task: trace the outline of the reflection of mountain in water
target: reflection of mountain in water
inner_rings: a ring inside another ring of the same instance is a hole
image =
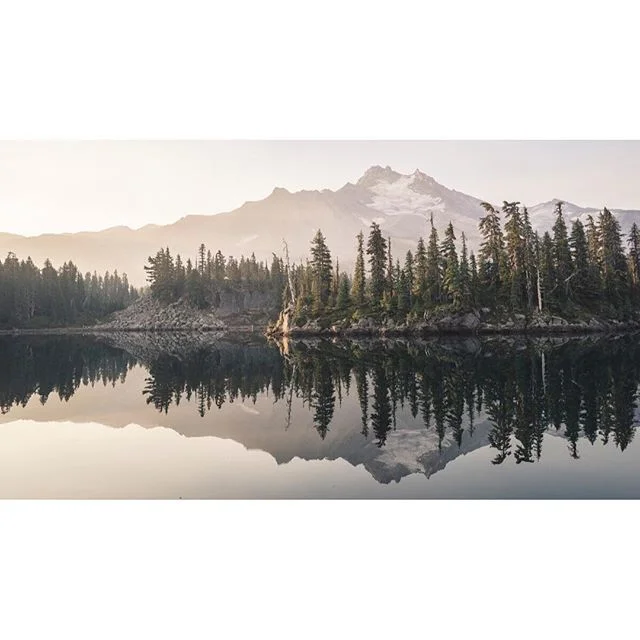
[[[386,483],[414,473],[432,475],[456,457],[488,445],[494,450],[493,463],[535,463],[543,454],[543,437],[550,431],[567,439],[568,455],[578,459],[582,447],[599,440],[624,450],[635,436],[635,400],[640,374],[640,345],[633,335],[604,340],[456,340],[331,342],[325,341],[298,342],[281,348],[254,336],[223,337],[212,334],[191,335],[169,334],[112,334],[99,338],[39,338],[1,339],[0,406],[5,414],[12,406],[25,405],[34,393],[43,405],[54,391],[66,401],[83,385],[103,383],[91,391],[98,405],[105,406],[98,394],[110,394],[106,406],[123,403],[128,394],[134,394],[128,421],[151,425],[163,424],[187,436],[208,435],[234,439],[249,448],[267,451],[281,464],[297,457],[310,460],[343,458],[354,465],[362,465],[380,482]]]

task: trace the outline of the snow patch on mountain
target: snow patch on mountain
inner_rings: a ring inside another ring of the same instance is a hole
[[[556,219],[555,209],[556,205],[560,200],[554,199],[529,208],[530,219],[533,228],[542,234],[546,231],[550,232]],[[590,207],[583,207],[569,202],[563,201],[563,215],[568,227],[578,218],[585,225],[591,215],[596,222],[602,209]],[[640,220],[640,211],[636,210],[627,210],[615,209],[608,207],[612,214],[616,217],[620,224],[622,234],[626,236],[629,232],[632,224]]]
[[[393,182],[379,182],[370,188],[372,195],[372,202],[369,206],[373,209],[380,211],[389,216],[412,216],[425,217],[431,212],[443,213],[445,209],[443,198],[424,193],[420,193],[411,188],[416,176],[403,176]]]

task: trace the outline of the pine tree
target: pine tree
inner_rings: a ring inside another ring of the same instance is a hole
[[[600,304],[602,300],[603,294],[599,233],[593,218],[590,214],[587,219],[586,232],[587,247],[588,251],[589,277],[591,292],[592,297]]]
[[[382,235],[378,224],[373,222],[371,226],[371,230],[369,235],[366,252],[369,257],[370,287],[371,304],[375,307],[380,307],[386,287],[386,277],[385,270],[387,245],[386,241]]]
[[[627,301],[628,291],[626,260],[622,246],[620,227],[619,223],[606,206],[600,214],[598,222],[598,234],[600,241],[600,251],[603,279],[603,286],[610,304],[618,308],[623,307]]]
[[[438,234],[433,222],[433,216],[431,216],[431,229],[426,256],[426,273],[425,277],[426,283],[426,301],[427,306],[432,307],[440,304],[442,293],[442,276],[440,256]]]
[[[479,229],[483,239],[479,254],[479,275],[483,289],[487,298],[495,303],[499,301],[502,293],[502,279],[505,271],[504,240],[498,213],[494,207],[483,201],[482,206],[487,214],[479,221]]]
[[[411,309],[411,289],[410,280],[405,267],[405,269],[400,270],[399,278],[398,291],[397,309],[399,317],[404,317]]]
[[[413,282],[412,295],[421,310],[426,305],[429,299],[429,292],[427,280],[427,253],[425,247],[423,238],[420,236],[417,246],[414,261],[413,259],[412,278]]]
[[[640,296],[640,230],[635,221],[632,225],[627,241],[629,248],[628,259],[629,271],[629,275],[634,303],[637,304]]]
[[[471,251],[470,258],[470,266],[471,300],[473,305],[477,305],[483,297],[477,265],[475,254]]]
[[[394,285],[395,277],[394,270],[391,247],[391,238],[387,237],[387,260],[386,279],[385,306],[389,311],[393,305],[394,293]]]
[[[173,259],[168,248],[158,250],[155,257],[148,257],[149,265],[145,265],[144,268],[147,273],[147,280],[150,284],[151,293],[153,297],[163,302],[172,302],[175,298],[175,269]]]
[[[355,304],[361,307],[364,305],[365,299],[365,273],[364,250],[364,237],[361,231],[357,237],[357,251],[354,274],[353,278],[351,295]]]
[[[573,268],[569,242],[562,208],[564,202],[558,201],[555,208],[556,220],[553,227],[553,241],[556,296],[559,301],[564,302],[568,295],[569,282],[568,281],[572,274]]]
[[[218,282],[222,282],[224,280],[225,274],[226,261],[224,256],[219,249],[214,256],[213,269],[213,275],[214,279]]]
[[[205,272],[206,260],[206,247],[203,242],[198,249],[198,271],[201,276],[203,276]]]
[[[472,304],[472,294],[471,289],[472,285],[471,278],[471,274],[467,250],[466,238],[463,231],[461,238],[462,238],[462,246],[459,273],[459,287],[460,301],[463,308],[468,309]]]
[[[543,308],[556,309],[557,302],[556,287],[556,277],[554,253],[554,244],[549,233],[545,231],[540,247],[539,267],[540,273],[540,287],[542,294],[543,304]]]
[[[459,266],[455,242],[456,239],[452,223],[450,222],[446,229],[441,249],[442,262],[443,266],[443,290],[446,300],[458,307],[461,301],[461,296],[459,280]]]
[[[313,278],[313,306],[314,312],[318,313],[328,305],[331,290],[332,278],[332,263],[331,256],[322,232],[318,230],[312,242],[311,251],[312,256],[311,267]]]
[[[330,305],[335,306],[337,299],[339,290],[340,282],[340,274],[339,261],[340,260],[336,259],[336,264],[334,273],[332,278],[331,291],[330,301]]]
[[[336,307],[341,310],[344,310],[348,308],[351,302],[349,288],[349,281],[347,276],[344,272],[340,277],[340,282],[337,297]]]
[[[569,242],[572,256],[573,272],[569,281],[569,287],[570,297],[575,300],[578,304],[582,305],[588,302],[590,298],[589,258],[587,240],[583,224],[578,219],[573,222]]]
[[[537,258],[537,237],[533,230],[527,208],[523,206],[522,225],[524,236],[523,240],[524,246],[524,262],[525,280],[527,311],[530,311],[538,305],[537,298],[538,265]]]
[[[183,296],[185,292],[186,282],[186,272],[179,253],[176,257],[175,267],[174,290],[174,298],[178,299]]]
[[[519,202],[508,202],[504,201],[502,210],[505,216],[505,246],[507,265],[508,269],[504,280],[510,284],[510,303],[513,310],[523,309],[527,294],[525,264],[525,232],[519,209]]]
[[[403,270],[406,287],[409,295],[406,297],[407,307],[406,311],[408,312],[413,306],[414,277],[414,263],[413,256],[410,250],[406,253]]]

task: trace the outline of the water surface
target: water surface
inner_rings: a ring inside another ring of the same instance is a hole
[[[103,336],[0,337],[0,498],[640,498],[640,451],[634,438],[637,422],[636,400],[640,375],[640,338],[628,335],[611,338],[442,340],[312,341],[275,344],[253,336],[154,334],[111,335]]]

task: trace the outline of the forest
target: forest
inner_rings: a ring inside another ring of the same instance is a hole
[[[401,259],[392,253],[391,238],[385,238],[377,224],[373,222],[366,242],[362,231],[356,238],[353,274],[342,271],[338,262],[334,263],[325,238],[319,229],[311,242],[311,255],[305,264],[292,265],[282,301],[292,309],[295,323],[300,327],[309,320],[372,317],[387,317],[410,322],[436,310],[460,311],[487,308],[491,311],[522,314],[547,313],[570,318],[598,315],[609,318],[626,319],[640,308],[640,231],[635,222],[627,238],[623,239],[618,221],[606,207],[595,219],[590,215],[584,225],[578,218],[567,228],[561,201],[556,204],[554,226],[542,235],[533,230],[527,209],[516,202],[504,202],[500,209],[483,202],[484,215],[478,223],[482,241],[477,255],[469,251],[464,234],[458,239],[450,222],[441,239],[431,217],[430,237],[418,239],[415,251],[408,251]]]
[[[249,259],[242,256],[238,259],[231,256],[225,257],[219,249],[213,256],[203,243],[198,249],[195,266],[190,259],[183,261],[181,255],[172,256],[169,248],[162,248],[153,256],[148,258],[148,264],[144,266],[150,286],[151,295],[160,302],[169,303],[184,298],[199,308],[218,307],[220,291],[242,289],[272,293],[277,302],[281,301],[285,280],[285,273],[283,260],[274,254],[270,268],[265,262],[257,261],[253,253]]]
[[[486,309],[499,315],[547,313],[570,319],[592,316],[620,320],[631,319],[640,308],[640,230],[635,223],[624,239],[618,221],[605,206],[598,216],[566,223],[561,201],[556,204],[554,227],[542,234],[533,230],[527,209],[518,202],[504,202],[500,209],[483,202],[484,214],[478,222],[482,241],[476,256],[468,247],[464,233],[458,238],[451,222],[441,235],[432,222],[428,239],[418,238],[415,250],[400,256],[393,255],[391,238],[385,238],[378,224],[372,223],[366,240],[362,231],[354,240],[353,273],[347,273],[334,258],[320,229],[311,241],[310,256],[304,263],[293,264],[274,253],[269,264],[252,256],[238,258],[211,251],[202,243],[193,262],[162,248],[148,259],[145,269],[151,295],[165,304],[184,299],[201,309],[219,306],[221,291],[257,291],[269,293],[276,306],[291,310],[297,327],[313,319],[328,323],[338,320],[357,321],[360,317],[388,318],[407,323],[427,318],[431,313]],[[140,293],[128,283],[126,273],[82,274],[70,260],[57,270],[48,260],[41,270],[30,259],[20,260],[11,252],[0,266],[0,328],[33,328],[90,324],[132,303]]]
[[[23,328],[42,328],[90,324],[110,314],[127,306],[138,297],[138,291],[128,283],[127,274],[119,275],[117,271],[102,275],[87,273],[83,276],[72,261],[65,262],[58,270],[46,259],[43,269],[38,268],[31,259],[21,260],[13,253],[9,253],[4,262],[0,262],[0,329]]]

